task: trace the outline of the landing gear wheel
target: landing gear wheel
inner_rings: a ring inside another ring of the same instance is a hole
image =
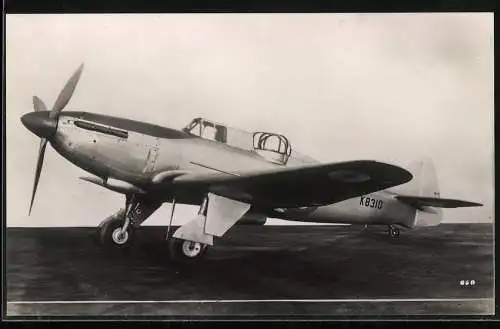
[[[126,250],[130,248],[133,243],[134,239],[134,233],[133,229],[130,224],[126,231],[122,233],[121,231],[124,223],[123,219],[113,219],[102,226],[100,233],[100,239],[101,245],[105,247],[105,249],[110,250]]]
[[[400,229],[396,227],[389,227],[389,233],[392,238],[396,238],[400,236]]]
[[[206,253],[208,246],[204,244],[176,238],[171,238],[169,241],[169,248],[170,256],[171,260],[176,263],[185,264],[189,264],[196,263],[203,259]]]

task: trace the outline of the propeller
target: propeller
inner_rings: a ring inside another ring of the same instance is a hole
[[[34,199],[39,181],[41,170],[43,165],[45,150],[46,150],[47,140],[46,138],[42,138],[40,143],[39,152],[35,174],[34,184],[33,187],[31,200],[30,205],[29,214],[30,216],[32,208],[34,200]]]
[[[47,109],[44,103],[41,99],[36,96],[33,96],[33,102],[34,110],[37,111],[46,111]]]
[[[30,113],[23,116],[21,120],[28,129],[41,137],[32,193],[29,211],[30,216],[37,189],[43,164],[46,147],[48,139],[55,133],[57,126],[57,122],[59,115],[71,99],[82,72],[84,64],[82,63],[70,78],[59,94],[51,110],[47,116],[47,108],[43,101],[36,96],[33,96],[34,113]]]
[[[64,108],[67,104],[71,98],[78,82],[82,72],[84,64],[82,63],[79,67],[67,82],[55,102],[49,115],[50,118],[58,118],[59,114]]]

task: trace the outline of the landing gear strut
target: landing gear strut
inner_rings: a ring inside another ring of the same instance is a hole
[[[393,238],[395,238],[399,237],[400,233],[400,229],[391,225],[389,225],[388,230],[389,235]]]
[[[174,197],[171,209],[170,218],[170,222],[167,231],[166,239],[168,240],[170,257],[173,262],[183,264],[188,264],[195,263],[201,260],[205,255],[208,249],[208,245],[197,242],[171,237],[169,234],[175,208],[175,203],[176,201]],[[198,215],[206,215],[208,204],[208,197],[205,197],[198,211]]]
[[[132,246],[134,239],[135,232],[131,226],[129,226],[123,231],[124,222],[123,218],[116,218],[107,222],[101,227],[100,234],[100,240],[102,245],[108,250],[124,250],[128,249]]]
[[[130,248],[134,240],[135,230],[131,222],[131,214],[133,209],[137,207],[139,203],[136,199],[135,195],[126,196],[126,204],[125,211],[121,211],[113,218],[104,222],[100,228],[100,240],[102,245],[109,250],[125,250]]]

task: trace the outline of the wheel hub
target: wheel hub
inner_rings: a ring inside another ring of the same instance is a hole
[[[184,254],[188,257],[192,258],[198,256],[201,252],[202,251],[202,247],[201,243],[197,242],[188,241],[184,241],[182,245],[182,250]]]
[[[113,231],[112,235],[112,239],[114,243],[121,245],[125,244],[128,240],[128,238],[129,236],[127,231],[126,231],[122,233],[122,228],[117,228]]]
[[[400,231],[399,229],[395,227],[391,227],[389,230],[390,234],[392,237],[396,237],[399,236]]]

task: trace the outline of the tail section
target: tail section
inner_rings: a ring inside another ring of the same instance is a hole
[[[392,190],[396,195],[396,199],[415,208],[415,215],[405,223],[409,227],[415,227],[436,226],[440,224],[443,218],[442,208],[448,208],[482,206],[482,204],[454,199],[447,199],[441,198],[436,171],[434,165],[430,159],[425,158],[421,160],[413,162],[407,169],[413,174],[414,178],[406,184],[400,186],[396,189]]]
[[[424,158],[422,159],[411,163],[406,169],[412,173],[413,179],[407,183],[395,187],[390,189],[391,192],[398,195],[429,197],[440,198],[440,191],[435,168],[432,162],[429,158]]]
[[[414,185],[407,191],[403,191],[397,198],[404,196],[413,196],[431,198],[435,199],[440,198],[440,191],[436,171],[434,165],[430,159],[425,158],[414,162],[408,166],[408,170],[414,175]],[[416,209],[415,215],[412,223],[409,223],[411,227],[436,226],[441,223],[443,216],[442,209],[430,206],[418,206],[412,204]]]

